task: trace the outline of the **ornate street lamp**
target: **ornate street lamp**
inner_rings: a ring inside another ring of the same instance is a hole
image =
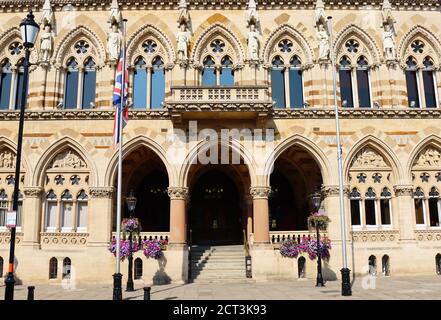
[[[133,274],[132,275],[133,264],[132,243],[132,236],[133,232],[131,230],[129,233],[129,242],[128,273],[128,278],[126,287],[126,291],[134,291]],[[133,215],[133,213],[136,207],[137,199],[134,194],[133,190],[132,189],[129,195],[126,199],[127,204],[129,213],[129,219],[132,219]]]
[[[317,239],[317,272],[316,287],[324,287],[324,282],[322,274],[322,262],[321,264],[322,249],[320,243],[320,227],[319,222],[315,224]],[[319,191],[315,191],[310,197],[310,200],[313,211],[313,215],[319,211],[321,202],[322,200],[322,195]]]
[[[20,109],[19,123],[17,147],[15,173],[14,182],[13,205],[12,209],[16,216],[18,205],[21,159],[23,134],[24,122],[24,114],[27,101],[28,87],[29,71],[30,61],[29,63],[30,53],[30,49],[33,48],[40,28],[34,19],[34,16],[30,10],[28,15],[20,24],[20,29],[24,47],[25,49],[25,58],[23,64],[24,69],[22,97]],[[14,263],[15,247],[16,229],[15,224],[11,228],[11,234],[9,260],[8,273],[5,282],[5,300],[13,300],[14,296],[14,286],[15,282],[14,275]]]

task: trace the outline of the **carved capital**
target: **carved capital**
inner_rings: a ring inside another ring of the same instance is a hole
[[[397,185],[393,187],[396,196],[412,196],[413,194],[413,186],[411,185]]]
[[[324,185],[326,186],[322,186],[321,190],[323,197],[323,198],[330,197],[335,197],[339,196],[339,186],[337,185]],[[343,191],[344,195],[349,195],[350,190],[349,186],[343,186]]]
[[[42,191],[42,188],[40,187],[24,187],[24,193],[27,198],[38,198],[40,195]]]
[[[189,195],[188,188],[186,187],[169,187],[168,190],[168,194],[171,200],[184,200],[188,199],[188,193]]]
[[[88,189],[92,198],[110,198],[113,196],[114,188],[112,187],[92,187]]]
[[[271,191],[271,188],[269,187],[251,187],[250,190],[250,194],[253,198],[254,199],[268,199],[268,197]]]

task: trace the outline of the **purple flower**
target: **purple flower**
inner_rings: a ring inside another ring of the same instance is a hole
[[[123,260],[130,255],[130,241],[128,240],[121,240],[120,243],[120,259]],[[114,238],[111,243],[109,249],[110,252],[114,254],[115,257],[116,255],[116,239]],[[134,241],[132,243],[132,254],[140,250],[140,248],[138,242]]]
[[[142,243],[144,249],[143,252],[145,256],[150,257],[157,259],[163,256],[162,248],[167,244],[163,241],[154,239],[155,240],[144,240]]]

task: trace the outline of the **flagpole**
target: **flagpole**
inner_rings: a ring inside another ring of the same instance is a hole
[[[340,218],[342,245],[342,258],[343,266],[341,270],[342,280],[342,296],[351,296],[352,294],[350,280],[350,270],[348,267],[346,245],[346,229],[345,212],[343,190],[343,180],[342,157],[342,153],[340,137],[339,114],[337,94],[337,86],[335,64],[335,54],[333,44],[332,17],[328,17],[327,23],[330,41],[330,52],[331,64],[333,79],[334,104],[335,110],[336,133],[337,147],[338,176],[339,180],[339,196]]]
[[[126,67],[125,62],[126,38],[126,27],[127,19],[123,19],[123,47],[122,54],[124,55],[122,68],[121,95],[121,107],[116,109],[119,113],[118,120],[118,138],[119,142],[118,149],[118,163],[117,198],[116,230],[116,272],[114,275],[114,283],[113,300],[122,300],[122,275],[120,271],[120,251],[121,243],[120,239],[121,231],[121,219],[122,197],[122,156],[123,136],[122,132],[123,128],[123,118],[125,103],[125,73]]]

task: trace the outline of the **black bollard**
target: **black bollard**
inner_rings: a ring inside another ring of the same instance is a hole
[[[143,288],[144,290],[144,300],[151,300],[150,297],[150,295],[151,287],[145,287]]]
[[[28,291],[27,300],[34,300],[34,294],[35,286],[28,286]]]

